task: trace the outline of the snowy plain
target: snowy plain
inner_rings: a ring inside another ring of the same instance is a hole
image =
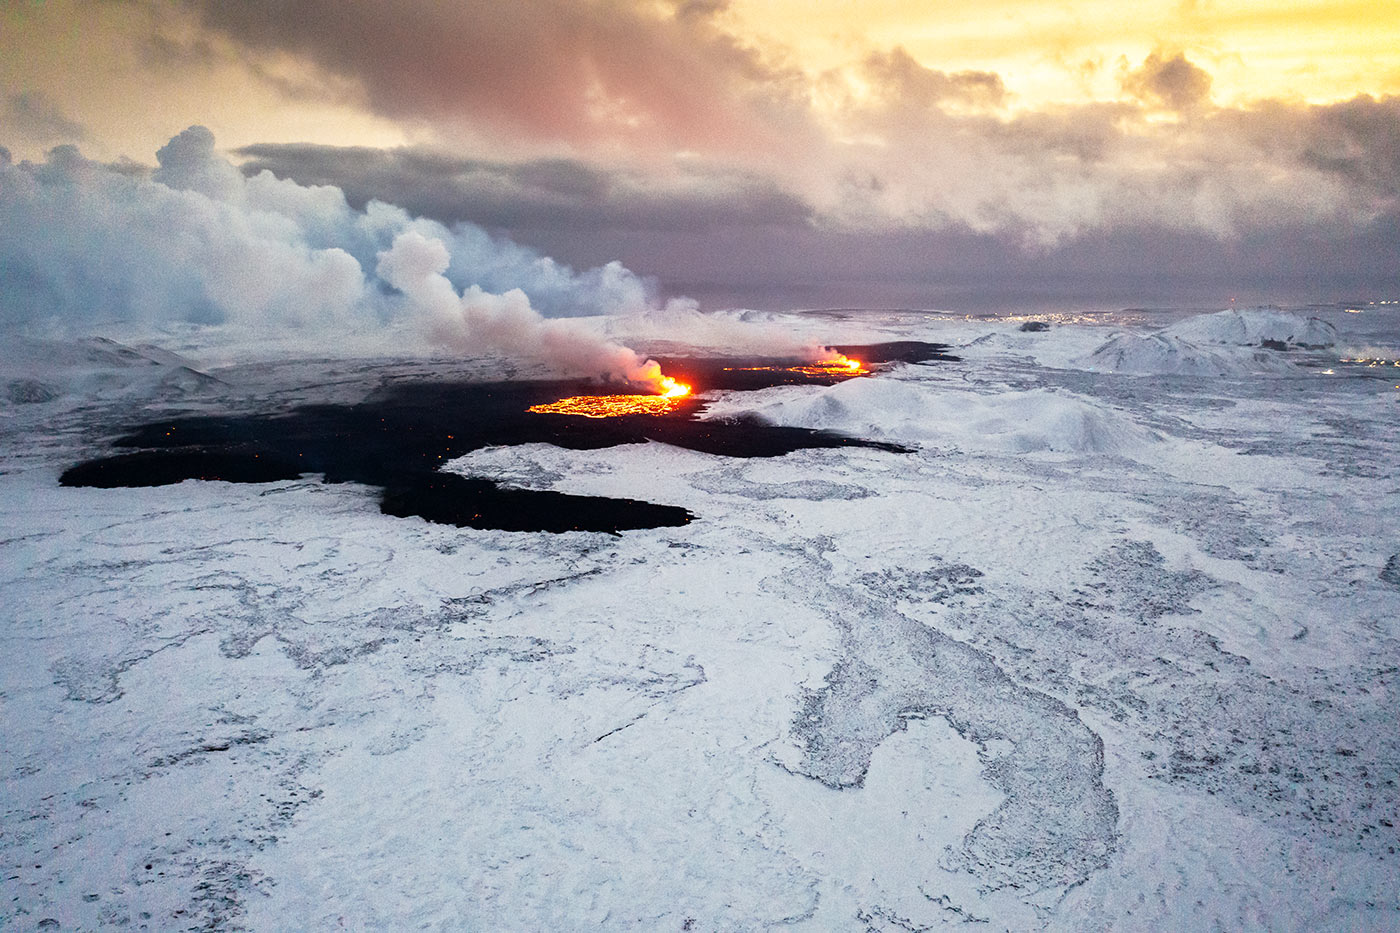
[[[60,487],[58,476],[132,425],[183,412],[277,411],[306,403],[350,403],[395,380],[502,376],[499,360],[272,359],[228,363],[188,342],[17,342],[6,351],[0,418],[0,709],[2,924],[7,929],[925,930],[1400,929],[1400,694],[1400,307],[1276,312],[1117,312],[1018,319],[903,312],[814,312],[777,322],[826,341],[923,340],[947,343],[962,361],[891,365],[864,379],[707,395],[705,419],[751,417],[905,445],[909,453],[846,447],[739,460],[652,443],[579,451],[539,444],[479,449],[442,468],[523,488],[641,499],[690,509],[691,525],[613,534],[475,531],[382,515],[373,490],[314,477],[252,486],[207,481],[129,490]]]

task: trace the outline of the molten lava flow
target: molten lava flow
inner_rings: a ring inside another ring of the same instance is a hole
[[[660,380],[660,390],[659,394],[664,398],[673,399],[681,398],[691,393],[691,386],[679,382],[671,377],[662,376]]]
[[[850,377],[868,375],[871,371],[860,361],[838,354],[835,358],[804,364],[789,366],[738,367],[727,368],[726,371],[734,371],[755,372],[759,371],[784,372],[820,377]]]
[[[661,415],[674,411],[691,391],[691,387],[670,377],[661,376],[657,385],[658,395],[608,395],[568,397],[553,403],[532,406],[528,410],[533,413],[574,415],[591,418],[603,418],[627,415]]]
[[[838,354],[835,359],[823,360],[806,366],[794,367],[796,371],[809,375],[855,376],[870,374],[870,370],[860,361]]]

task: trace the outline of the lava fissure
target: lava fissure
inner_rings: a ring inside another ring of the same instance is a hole
[[[810,448],[863,447],[906,453],[906,448],[821,431],[781,427],[750,420],[707,422],[688,416],[683,409],[662,417],[634,416],[603,418],[539,417],[528,408],[584,390],[579,382],[454,383],[418,382],[392,384],[359,404],[307,406],[273,413],[178,418],[139,425],[113,443],[127,452],[77,463],[60,477],[63,485],[112,488],[166,485],[192,479],[261,483],[320,473],[328,483],[353,482],[380,489],[383,513],[478,529],[610,532],[687,524],[696,517],[685,508],[634,500],[503,488],[492,481],[439,471],[442,464],[479,448],[543,443],[577,451],[655,442],[728,457],[772,457]]]
[[[633,415],[663,415],[677,410],[691,393],[691,386],[670,377],[661,376],[659,393],[649,395],[627,394],[570,396],[552,403],[531,406],[527,409],[530,413],[571,415],[597,419]]]

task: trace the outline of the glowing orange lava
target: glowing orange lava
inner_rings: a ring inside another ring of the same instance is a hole
[[[1400,367],[1400,360],[1391,360],[1380,358],[1358,357],[1360,358],[1342,358],[1339,362],[1346,363],[1361,364],[1371,368],[1390,365]]]
[[[727,368],[726,371],[760,371],[787,372],[810,376],[823,377],[837,376],[846,377],[868,375],[871,371],[860,361],[838,354],[836,358],[818,361],[814,363],[786,366],[736,367]]]
[[[691,393],[691,386],[679,382],[673,378],[661,376],[661,397],[671,399],[683,398]]]
[[[572,415],[591,418],[604,418],[628,415],[661,415],[674,411],[691,391],[691,387],[672,378],[660,376],[659,395],[604,395],[568,397],[552,403],[533,406],[528,409],[532,413]]]

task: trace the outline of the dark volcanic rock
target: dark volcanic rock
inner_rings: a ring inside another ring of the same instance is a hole
[[[17,404],[34,404],[48,402],[58,397],[58,392],[49,386],[37,380],[25,378],[11,380],[6,387],[6,395],[11,402]]]
[[[1400,554],[1391,555],[1378,577],[1383,581],[1391,584],[1400,587]]]
[[[667,416],[638,415],[599,419],[530,413],[529,406],[599,390],[581,382],[529,382],[478,384],[421,382],[395,385],[354,406],[311,405],[280,414],[183,418],[145,424],[115,442],[117,447],[136,450],[79,464],[62,474],[64,485],[105,487],[166,485],[192,479],[258,483],[293,479],[305,473],[322,473],[327,482],[354,482],[383,489],[382,511],[397,516],[417,515],[434,522],[497,530],[606,531],[684,525],[695,517],[685,509],[625,499],[573,496],[553,492],[503,489],[491,481],[440,473],[440,464],[482,447],[545,443],[569,449],[586,450],[653,441],[728,457],[773,457],[803,449],[863,446],[899,452],[904,448],[826,432],[769,425],[753,420],[705,422],[693,418],[699,403],[692,401]]]
[[[695,517],[686,509],[635,500],[571,495],[547,491],[531,491],[502,488],[489,480],[471,479],[448,473],[433,473],[414,482],[403,482],[386,488],[381,503],[381,512],[400,517],[417,516],[440,524],[514,531],[598,531],[614,533],[626,530],[684,526]]]
[[[947,353],[950,345],[918,341],[894,341],[867,345],[844,345],[832,347],[839,352],[869,364],[876,364],[898,362],[915,363],[935,361],[960,361],[959,357]]]
[[[214,445],[206,448],[194,447],[165,450],[147,450],[84,462],[65,471],[60,478],[61,485],[102,488],[166,486],[191,479],[245,483],[267,483],[299,478],[303,470],[294,460],[282,456],[270,449],[253,445]]]

